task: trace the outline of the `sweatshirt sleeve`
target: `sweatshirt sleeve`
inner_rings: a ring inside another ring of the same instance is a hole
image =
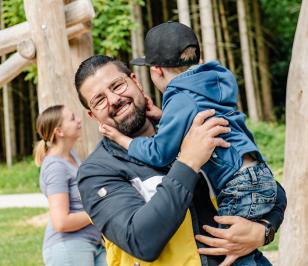
[[[159,124],[157,133],[152,137],[138,137],[133,139],[129,146],[128,152],[129,156],[133,157],[150,165],[156,167],[163,167],[169,164],[175,160],[179,152],[182,141],[190,127],[194,118],[198,112],[198,107],[194,100],[184,93],[178,93],[173,95],[165,105],[162,117]]]
[[[280,183],[276,181],[277,183],[277,198],[275,204],[275,205],[271,211],[262,217],[268,221],[275,227],[276,231],[278,230],[280,226],[283,221],[284,217],[284,213],[287,206],[287,201],[286,194],[283,188],[280,184]]]
[[[139,192],[135,189],[127,179],[118,175],[113,169],[108,169],[106,165],[90,163],[85,164],[81,166],[78,173],[79,187],[83,205],[95,225],[109,240],[128,253],[142,260],[148,261],[152,261],[158,258],[164,247],[183,221],[187,211],[192,202],[194,189],[199,179],[199,175],[189,167],[178,161],[176,161],[167,175],[157,187],[157,191],[147,203]]]

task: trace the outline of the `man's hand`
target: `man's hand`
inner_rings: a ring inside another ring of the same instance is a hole
[[[209,110],[198,113],[194,119],[191,127],[187,134],[183,140],[181,147],[181,151],[178,160],[184,163],[190,167],[197,172],[199,171],[201,166],[207,162],[211,156],[212,153],[217,146],[226,148],[231,145],[225,141],[217,136],[221,134],[230,132],[230,128],[226,127],[228,125],[228,121],[222,118],[215,117],[208,119],[215,114],[215,110]]]
[[[144,95],[146,102],[146,114],[147,118],[156,122],[158,122],[160,119],[162,115],[162,110],[154,104],[152,100],[148,95]]]
[[[262,224],[257,223],[238,216],[214,216],[214,220],[220,224],[226,224],[231,226],[227,229],[222,229],[209,226],[203,226],[204,230],[214,237],[203,236],[199,235],[195,236],[197,240],[207,245],[211,246],[211,248],[202,248],[198,249],[198,253],[206,255],[226,255],[225,259],[220,266],[226,266],[231,265],[238,257],[245,256],[264,244],[265,228]]]
[[[112,140],[117,143],[123,147],[128,150],[129,145],[132,140],[131,138],[123,134],[115,128],[109,125],[105,124],[100,124],[99,128],[99,132],[103,134],[102,135]]]

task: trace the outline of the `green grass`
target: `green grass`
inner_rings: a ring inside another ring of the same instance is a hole
[[[279,243],[280,233],[279,231],[275,234],[275,238],[273,242],[268,245],[261,248],[259,249],[262,251],[278,251],[279,247]]]
[[[266,158],[269,165],[273,171],[275,177],[278,181],[282,180],[283,173],[284,153],[285,131],[285,124],[274,124],[266,123],[262,122],[253,124],[251,121],[248,121],[248,127],[253,133],[256,142],[261,151],[262,155]]]
[[[6,209],[0,209],[0,266],[14,265],[23,266],[34,266],[43,265],[42,258],[42,242],[44,233],[45,225],[37,226],[31,225],[25,222],[32,217],[38,215],[45,213],[47,209],[23,208],[8,208]]]
[[[39,192],[39,168],[36,167],[32,158],[27,156],[23,161],[15,163],[10,169],[4,164],[0,164],[0,194],[23,193]]]

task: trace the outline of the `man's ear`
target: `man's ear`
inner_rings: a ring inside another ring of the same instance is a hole
[[[95,119],[95,116],[92,111],[87,111],[87,114],[90,119]]]
[[[131,78],[134,83],[135,81],[135,83],[141,92],[144,94],[144,90],[143,87],[137,78],[135,73],[131,73],[130,75],[130,79]]]
[[[89,118],[93,120],[100,126],[100,122],[92,111],[87,111],[87,114]]]

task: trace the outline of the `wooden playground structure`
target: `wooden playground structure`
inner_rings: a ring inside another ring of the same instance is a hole
[[[82,118],[83,124],[82,141],[78,143],[76,148],[81,158],[83,158],[94,148],[98,141],[99,137],[97,126],[89,119],[85,117],[86,113],[80,103],[74,85],[74,74],[81,61],[92,55],[92,40],[89,32],[91,27],[91,20],[95,14],[92,4],[90,0],[85,0],[65,1],[61,0],[45,1],[37,1],[25,0],[24,5],[27,21],[0,31],[0,56],[17,51],[0,65],[0,88],[16,77],[22,72],[24,68],[33,63],[36,63],[38,67],[38,84],[37,89],[39,110],[40,112],[49,106],[56,104],[64,104],[68,106]]]

